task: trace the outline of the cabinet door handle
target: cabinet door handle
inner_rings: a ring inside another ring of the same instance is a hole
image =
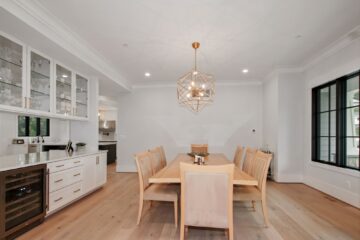
[[[58,179],[60,180],[56,180],[55,183],[62,182],[64,180],[62,179]]]
[[[73,193],[79,192],[80,190],[81,189],[76,189],[78,190],[73,191]]]
[[[55,200],[53,201],[56,202],[57,202],[63,199],[63,197],[61,197]]]
[[[65,166],[64,165],[63,163],[62,165],[58,165],[56,166],[57,168]]]
[[[28,99],[27,104],[28,102],[28,108],[30,108],[31,102],[31,97],[26,98]]]
[[[74,164],[76,163],[80,163],[82,161],[75,161]]]
[[[96,159],[96,163],[98,166],[99,162],[99,156],[97,156]]]
[[[75,177],[80,175],[80,173],[78,173],[76,174],[72,175]]]

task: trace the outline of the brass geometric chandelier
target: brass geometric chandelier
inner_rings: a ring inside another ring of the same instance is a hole
[[[195,60],[194,69],[187,73],[177,80],[177,95],[179,104],[188,108],[194,112],[198,112],[202,110],[205,106],[211,104],[213,101],[215,93],[215,81],[212,75],[200,72],[197,68],[197,50],[200,46],[200,43],[196,42],[191,44],[195,51]]]

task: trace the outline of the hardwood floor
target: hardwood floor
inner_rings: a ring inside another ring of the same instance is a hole
[[[136,222],[138,207],[138,178],[136,173],[115,173],[115,165],[108,166],[108,182],[104,188],[75,203],[46,219],[44,223],[20,237],[19,240],[29,239],[34,240],[90,240],[153,239],[179,239],[179,229],[174,229],[173,206],[169,203],[154,203],[150,209],[146,210],[139,226],[136,226]],[[234,225],[235,239],[289,239],[293,240],[300,239],[310,240],[315,239],[360,239],[360,210],[350,206],[329,196],[302,184],[279,184],[270,181],[267,188],[270,228],[264,228],[260,205],[258,203],[256,212],[251,211],[251,203],[236,203],[234,207]],[[197,229],[189,228],[188,239],[226,239],[223,231],[208,229]]]

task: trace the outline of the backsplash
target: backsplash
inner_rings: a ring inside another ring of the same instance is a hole
[[[11,145],[14,138],[19,138],[17,134],[18,134],[18,114],[4,112],[0,112],[0,156],[7,155],[12,153],[9,147]],[[50,137],[44,137],[45,142],[53,142],[66,143],[69,138],[69,121],[67,120],[54,119],[50,119]],[[32,137],[22,137],[26,143],[29,142]]]

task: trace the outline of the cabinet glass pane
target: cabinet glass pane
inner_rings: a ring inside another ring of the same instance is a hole
[[[22,107],[22,103],[23,95],[22,91],[23,87],[22,78],[22,71],[23,67],[22,58],[23,49],[22,46],[0,35],[0,104],[9,106]]]
[[[83,77],[79,75],[76,75],[76,116],[83,117],[87,117],[88,115],[87,111],[88,97],[88,80]]]
[[[50,60],[43,57],[31,51],[31,66],[30,73],[31,71],[30,86],[30,109],[43,111],[50,112]]]
[[[56,65],[56,111],[58,114],[62,114],[67,115],[71,114],[72,104],[71,100],[72,98],[72,84],[71,71],[59,65]]]

